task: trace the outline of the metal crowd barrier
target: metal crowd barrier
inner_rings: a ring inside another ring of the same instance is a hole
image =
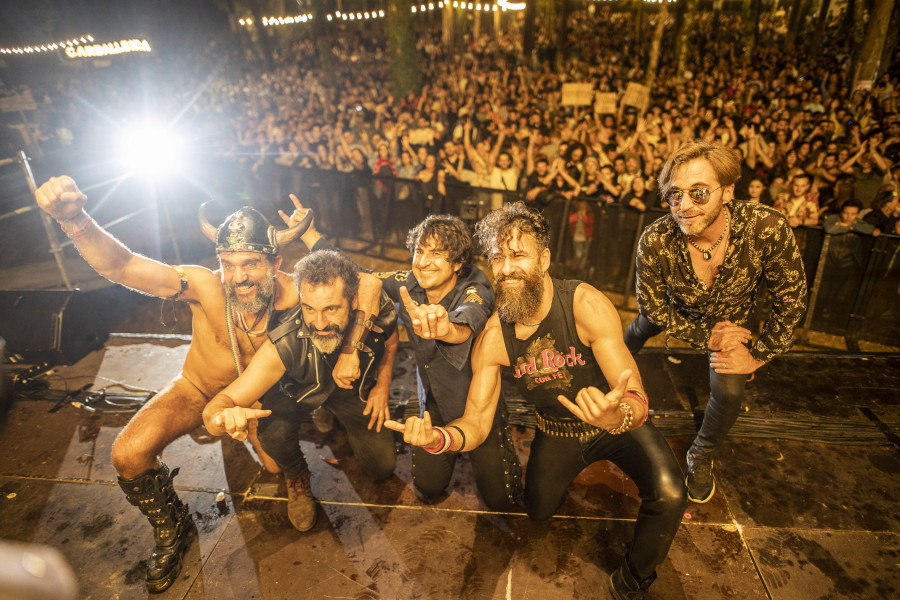
[[[229,170],[230,191],[255,200],[251,203],[272,216],[292,192],[316,212],[316,226],[340,245],[342,239],[363,242],[361,250],[375,256],[396,257],[395,249],[404,248],[408,231],[428,214],[448,213],[456,215],[472,226],[493,208],[510,201],[525,200],[524,193],[469,186],[449,179],[444,194],[438,193],[436,182],[346,172],[271,165],[266,174],[243,172],[230,161],[217,167]],[[894,346],[900,341],[900,237],[889,234],[875,237],[856,234],[828,235],[819,227],[804,227],[794,230],[802,252],[810,293],[810,307],[803,324],[802,341],[807,342],[811,329],[845,337],[849,351],[857,351],[859,339]],[[538,205],[550,222],[553,276],[582,279],[613,295],[621,308],[633,310],[635,256],[640,235],[646,226],[669,211],[654,207],[645,212],[584,197],[566,199],[560,196],[543,205]],[[592,235],[587,241],[575,245],[569,219],[578,201],[586,201],[594,218]],[[52,252],[69,286],[60,257],[61,246],[48,229]],[[765,291],[758,300],[759,322],[765,321],[767,306]]]
[[[810,330],[844,336],[849,350],[857,352],[859,339],[895,346],[900,338],[900,237],[892,235],[875,237],[857,234],[827,235],[821,227],[802,227],[794,230],[803,258],[809,289],[810,305],[803,326],[802,342],[808,343]],[[387,248],[405,246],[406,232],[428,214],[444,213],[455,214],[471,225],[503,202],[525,200],[523,193],[498,190],[447,181],[445,195],[435,194],[436,186],[409,179],[285,167],[277,181],[298,191],[317,212],[317,221],[331,237],[368,240],[368,252],[378,255]],[[642,229],[669,211],[653,207],[644,212],[586,197],[567,199],[558,197],[545,205],[538,205],[550,222],[554,276],[582,279],[601,289],[621,296],[620,308],[633,309],[635,255]],[[577,249],[569,220],[577,201],[586,201],[594,217],[592,236]],[[757,301],[760,326],[771,306],[764,289]],[[849,245],[854,257],[846,258]]]

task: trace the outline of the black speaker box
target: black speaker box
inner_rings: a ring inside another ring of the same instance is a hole
[[[96,314],[84,293],[78,290],[0,290],[0,334],[6,341],[6,355],[19,354],[28,362],[49,362],[53,364],[73,364],[93,350],[101,348],[109,336],[105,326]]]

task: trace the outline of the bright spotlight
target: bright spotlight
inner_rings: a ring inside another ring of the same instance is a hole
[[[154,177],[158,177],[175,172],[181,167],[184,156],[183,142],[168,125],[160,123],[146,122],[123,128],[120,133],[118,146],[120,159],[129,173]]]

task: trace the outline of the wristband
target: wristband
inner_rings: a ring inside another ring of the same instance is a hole
[[[448,432],[451,436],[451,449],[453,445],[452,435],[449,431],[452,428],[459,432],[461,438],[461,442],[458,448],[454,451],[458,452],[462,452],[466,444],[466,438],[465,434],[461,428],[455,425],[449,425],[447,428]]]
[[[90,216],[83,212],[82,211],[83,218],[78,220],[74,219],[63,219],[57,220],[62,230],[71,240],[82,235],[93,225],[93,220]]]
[[[444,427],[437,426],[432,428],[442,436],[442,441],[439,446],[428,448],[422,448],[427,452],[434,454],[441,454],[447,452],[452,444],[452,438],[449,432]]]
[[[628,390],[623,394],[623,398],[628,397],[637,400],[643,408],[643,415],[641,419],[637,424],[635,428],[644,424],[649,416],[649,406],[647,398],[638,390]]]
[[[368,335],[369,331],[374,331],[379,334],[382,330],[374,322],[372,319],[366,319],[362,310],[357,309],[353,311],[353,325],[345,338],[345,342],[341,351],[345,355],[357,350],[368,353],[373,351],[363,343]]]

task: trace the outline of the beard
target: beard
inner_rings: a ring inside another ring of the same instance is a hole
[[[267,271],[266,275],[258,282],[247,282],[243,284],[230,284],[226,285],[226,293],[228,298],[234,307],[239,311],[243,313],[258,313],[267,308],[274,295],[275,286],[274,269],[271,265]],[[238,288],[244,289],[256,286],[256,293],[254,297],[249,300],[240,300],[234,291]]]
[[[532,272],[518,271],[509,276],[498,276],[495,280],[496,290],[496,303],[498,315],[501,320],[508,323],[523,322],[529,318],[533,318],[539,309],[541,304],[543,293],[542,279],[544,274],[536,267]],[[523,280],[524,285],[517,289],[508,289],[501,285],[504,280]]]
[[[325,328],[326,333],[321,333],[311,328],[310,333],[311,341],[316,348],[324,354],[330,354],[337,350],[340,346],[342,341],[344,332],[342,328],[337,325],[330,325]]]
[[[680,230],[686,235],[694,236],[699,234],[706,230],[709,226],[717,220],[721,213],[724,205],[720,204],[717,210],[708,212],[704,214],[698,219],[691,223],[686,224],[677,219],[676,222]]]

